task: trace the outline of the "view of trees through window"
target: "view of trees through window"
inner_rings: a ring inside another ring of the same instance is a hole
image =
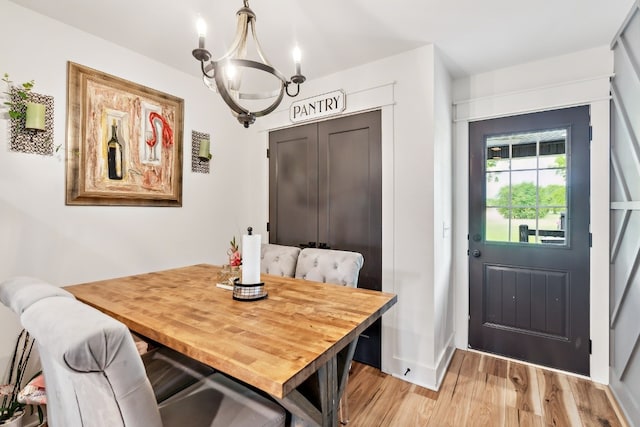
[[[486,142],[486,209],[485,232],[487,241],[565,244],[564,226],[567,209],[566,194],[567,190],[566,149],[566,129],[526,133],[489,137]]]

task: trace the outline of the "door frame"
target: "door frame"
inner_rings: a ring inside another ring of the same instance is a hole
[[[577,81],[550,87],[533,88],[527,91],[513,92],[463,101],[456,103],[454,123],[454,222],[454,269],[456,347],[466,349],[468,344],[469,288],[468,247],[469,199],[469,122],[474,121],[584,105],[590,106],[591,112],[592,135],[590,168],[591,200],[606,200],[606,203],[590,203],[591,228],[593,243],[590,252],[590,315],[592,350],[590,361],[592,380],[608,385],[609,375],[609,170],[609,123],[610,113],[609,76],[595,78],[601,84],[594,84],[592,80]]]

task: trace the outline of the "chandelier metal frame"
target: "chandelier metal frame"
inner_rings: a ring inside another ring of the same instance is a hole
[[[267,115],[275,110],[281,102],[285,93],[290,97],[296,97],[300,91],[300,85],[307,79],[300,73],[300,64],[296,60],[296,73],[289,80],[268,61],[259,43],[255,28],[256,14],[250,9],[248,0],[243,0],[244,5],[237,13],[237,25],[236,34],[229,50],[221,57],[215,61],[211,59],[212,55],[204,46],[204,35],[200,34],[198,47],[191,52],[194,58],[200,62],[204,84],[212,90],[217,91],[239,121],[245,128],[254,123],[256,118]],[[237,70],[243,68],[250,68],[268,73],[276,77],[281,82],[278,90],[267,92],[241,92],[240,87],[240,81],[225,75],[229,65]],[[251,111],[239,104],[238,100],[261,100],[275,98],[271,105],[259,111]],[[257,54],[262,62],[246,59],[248,31],[251,31]],[[293,84],[297,85],[295,93],[290,92],[289,87]]]

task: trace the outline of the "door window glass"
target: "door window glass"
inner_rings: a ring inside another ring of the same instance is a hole
[[[567,187],[566,150],[567,129],[562,129],[549,130],[493,136],[486,139],[485,180],[485,231],[486,241],[551,245],[566,245]]]

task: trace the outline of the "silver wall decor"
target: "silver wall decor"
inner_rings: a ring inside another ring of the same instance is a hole
[[[207,174],[210,173],[210,160],[204,160],[199,157],[199,153],[201,140],[210,140],[210,134],[194,131],[192,131],[192,173],[203,173]]]

